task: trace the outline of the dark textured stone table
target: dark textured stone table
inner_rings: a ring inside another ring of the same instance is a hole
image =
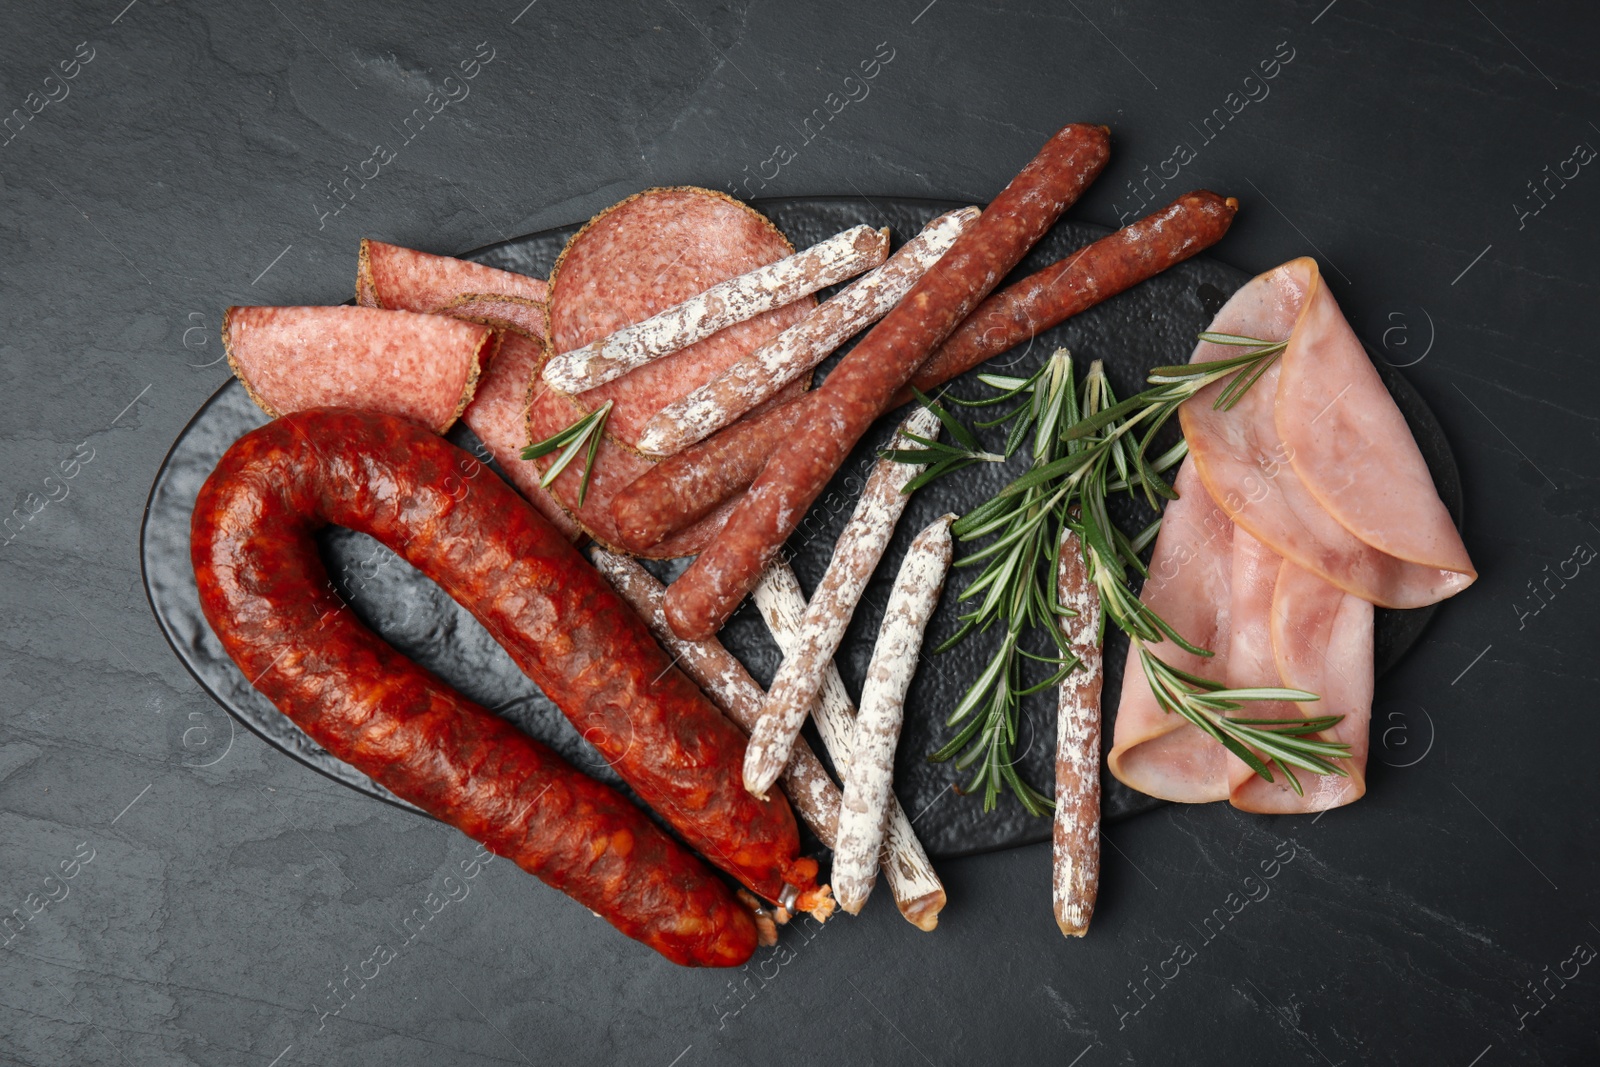
[[[0,1064],[71,1064],[886,1063],[1436,1063],[1459,1067],[1600,1062],[1595,742],[1600,523],[1594,325],[1600,18],[1589,4],[1300,2],[1167,5],[926,0],[869,5],[506,3],[479,6],[112,3],[11,3],[4,18],[0,147],[0,470],[8,519],[0,546],[0,920]],[[1103,120],[1115,131],[1113,163],[1073,214],[1108,226],[1190,186],[1237,194],[1245,207],[1218,258],[1252,271],[1314,253],[1358,332],[1417,385],[1452,436],[1467,489],[1467,537],[1483,579],[1439,613],[1424,641],[1377,691],[1370,795],[1317,819],[1248,817],[1221,806],[1164,809],[1114,828],[1092,936],[1068,944],[1051,923],[1044,845],[943,864],[952,900],[935,935],[916,933],[879,894],[861,920],[795,933],[743,973],[680,971],[633,945],[502,860],[483,866],[460,835],[337,786],[239,730],[192,682],[164,644],[140,587],[137,536],[147,487],[170,441],[226,375],[216,332],[228,303],[327,303],[347,299],[360,235],[449,253],[582,218],[643,186],[692,182],[751,196],[879,193],[987,200],[1059,123]]]

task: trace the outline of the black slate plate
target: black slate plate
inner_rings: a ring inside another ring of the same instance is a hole
[[[147,594],[164,634],[195,679],[246,727],[299,761],[361,792],[410,808],[359,772],[327,754],[254,690],[224,653],[200,611],[189,555],[189,521],[197,491],[228,445],[266,419],[232,380],[203,405],[170,449],[152,485],[141,535],[142,565]],[[468,613],[393,553],[366,536],[334,527],[321,534],[322,552],[339,591],[361,618],[402,651],[598,777],[620,785],[606,764]],[[1202,256],[1084,314],[994,361],[1017,372],[1032,370],[1057,346],[1067,345],[1081,363],[1103,358],[1120,396],[1136,391],[1149,367],[1187,360],[1197,332],[1249,275]],[[983,814],[978,799],[953,792],[962,775],[923,758],[952,734],[942,721],[993,648],[982,635],[939,657],[926,660],[911,688],[895,786],[931,856],[953,857],[1046,840],[1049,822],[1027,816],[1008,796],[993,813]],[[914,497],[836,659],[849,688],[858,694],[892,578],[914,533],[943,512],[966,510],[985,499],[1018,472],[987,465],[935,483]],[[897,244],[954,203],[901,198],[823,197],[756,202],[800,248],[858,223],[891,227]],[[876,452],[893,431],[887,418],[867,436],[789,543],[793,565],[808,591],[820,577]],[[1398,372],[1375,361],[1415,434],[1452,516],[1461,523],[1461,481],[1443,433],[1423,400]],[[1054,694],[1047,692],[1025,701],[1017,767],[1027,780],[1047,787],[1053,774]],[[544,278],[576,225],[508,241],[464,256],[478,262]],[[780,655],[748,603],[730,621],[721,638],[763,684],[770,681]],[[1377,613],[1377,670],[1381,676],[1420,637],[1433,608]],[[1070,221],[1055,227],[1018,270],[1035,270],[1108,231]],[[1104,815],[1114,821],[1161,805],[1104,775]],[[1126,645],[1114,634],[1107,652],[1106,709],[1116,708]],[[954,631],[959,571],[929,631],[930,648]],[[449,435],[457,444],[485,455],[464,424]],[[675,576],[682,564],[651,565],[664,578]],[[958,392],[974,396],[974,384],[961,383]]]

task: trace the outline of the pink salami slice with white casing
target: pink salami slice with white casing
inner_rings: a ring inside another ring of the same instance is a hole
[[[684,187],[646,190],[599,214],[568,242],[550,276],[547,355],[583,347],[727,280],[793,254],[792,246],[765,216],[723,194],[703,189]],[[697,343],[576,396],[561,394],[538,381],[529,405],[529,438],[542,441],[608,401],[613,403],[584,504],[577,506],[582,464],[574,461],[552,486],[556,494],[591,535],[610,548],[622,545],[609,506],[612,497],[649,469],[654,462],[633,450],[641,430],[661,409],[705,384],[805,317],[816,303],[808,297],[721,330]],[[696,553],[725,519],[731,503],[651,549],[650,557],[669,558]],[[777,395],[774,403],[791,398],[807,388],[803,379]]]
[[[1350,776],[1298,774],[1305,794],[1298,797],[1284,781],[1269,784],[1252,775],[1252,782],[1238,777],[1230,800],[1238,808],[1259,813],[1297,813],[1324,810],[1353,802],[1364,794],[1374,682],[1374,610],[1371,604],[1336,587],[1287,560],[1281,565],[1273,593],[1269,629],[1274,662],[1283,685],[1317,693],[1320,701],[1287,706],[1303,716],[1344,715],[1342,720],[1319,737],[1351,745],[1349,757],[1339,761]]]
[[[1225,382],[1216,383],[1182,405],[1180,418],[1192,459],[1208,492],[1232,520],[1276,553],[1345,590],[1381,606],[1405,608],[1427,605],[1457,593],[1473,580],[1473,575],[1407,561],[1362,540],[1329,512],[1301,479],[1297,465],[1325,473],[1332,469],[1325,457],[1300,455],[1278,435],[1278,409],[1282,360],[1274,363],[1230,411],[1217,411],[1212,405]],[[1302,257],[1253,279],[1227,302],[1209,327],[1212,331],[1275,340],[1294,337],[1306,326],[1304,313],[1319,282],[1314,261]],[[1204,362],[1239,355],[1240,349],[1201,341],[1191,361]],[[1347,472],[1365,483],[1389,478],[1387,467],[1369,467]],[[1394,405],[1379,383],[1380,396],[1362,394],[1361,403]],[[1302,401],[1294,401],[1296,416],[1314,424],[1321,412],[1305,412]],[[1304,447],[1319,448],[1325,445],[1314,425]],[[1413,489],[1437,498],[1430,481]],[[1295,373],[1321,375],[1327,371],[1313,365]],[[1402,511],[1389,522],[1403,524],[1411,512]],[[1401,428],[1413,453],[1416,448],[1402,422]],[[1303,384],[1296,389],[1299,396],[1313,395]],[[1337,394],[1345,383],[1333,383],[1330,395]],[[1310,326],[1327,325],[1321,315]]]
[[[223,340],[229,363],[254,401],[274,417],[312,407],[335,406],[398,415],[444,433],[473,397],[482,362],[492,355],[496,332],[487,327],[446,317],[361,307],[230,307],[224,317]]]
[[[1192,655],[1168,640],[1150,647],[1152,652],[1176,668],[1208,678],[1225,679],[1229,647],[1233,524],[1208,496],[1197,475],[1192,459],[1185,459],[1174,484],[1180,498],[1166,506],[1141,598],[1190,643],[1215,653],[1209,658]],[[1136,649],[1129,649],[1108,764],[1113,774],[1129,787],[1162,799],[1193,803],[1225,799],[1228,795],[1228,751],[1185,720],[1161,709],[1146,679]]]
[[[434,255],[363,238],[361,245],[356,286],[357,303],[362,306],[424,312],[435,312],[465,294],[493,294],[517,297],[542,304],[546,296],[546,284],[538,279],[446,256]]]
[[[1409,427],[1311,259],[1306,261],[1311,272],[1309,296],[1283,356],[1275,413],[1277,430],[1290,451],[1290,464],[1316,500],[1358,539],[1398,559],[1458,574],[1457,592],[1477,576],[1464,544],[1438,492]]]

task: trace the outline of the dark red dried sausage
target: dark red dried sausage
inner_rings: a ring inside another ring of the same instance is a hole
[[[865,431],[935,349],[1021,259],[1098,175],[1109,155],[1109,132],[1105,127],[1075,124],[1060,129],[882,321],[844,358],[818,390],[812,418],[775,453],[714,540],[669,589],[665,609],[672,628],[688,640],[714,634],[758,581],[762,572]]]
[[[279,419],[235,442],[202,488],[193,514],[192,551],[204,611],[225,648],[253,684],[321,744],[403,797],[477,838],[677,962],[734,966],[750,956],[758,936],[750,914],[718,879],[617,793],[578,774],[552,754],[398,653],[355,619],[332,594],[311,534],[330,522],[366,532],[394,549],[469,609],[635,790],[705,855],[768,900],[798,892],[800,908],[816,903],[815,862],[800,858],[793,814],[780,796],[758,802],[737,784],[745,738],[669,661],[642,621],[565,539],[511,489],[465,452],[413,424],[387,415],[317,408]]]
[[[912,384],[926,392],[972,369],[990,357],[1157,274],[1217,242],[1226,232],[1238,207],[1236,200],[1200,190],[1094,243],[986,299],[917,372]],[[706,516],[753,482],[779,443],[813,418],[818,395],[815,391],[740,422],[658,464],[613,499],[612,511],[627,546],[641,551]],[[899,392],[890,407],[910,401],[910,390]]]

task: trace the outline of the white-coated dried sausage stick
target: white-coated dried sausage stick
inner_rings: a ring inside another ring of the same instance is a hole
[[[549,386],[570,393],[584,392],[621,376],[636,367],[685,348],[725,328],[794,301],[883,263],[888,251],[888,231],[862,226],[854,227],[798,253],[720,283],[641,322],[629,325],[590,345],[559,354],[546,362],[541,375]]]
[[[658,412],[641,432],[636,446],[645,453],[662,456],[674,454],[736,420],[771,397],[798,376],[810,370],[856,333],[882,318],[982,212],[977,207],[967,207],[936,217],[880,266],[822,304],[796,324],[711,381]]]
[[[1064,677],[1059,686],[1058,733],[1053,840],[1053,906],[1058,925],[1064,936],[1085,936],[1096,901],[1100,861],[1100,755],[1102,664],[1102,606],[1079,537],[1068,527],[1059,546],[1058,587],[1060,605],[1077,614],[1058,621],[1080,665]]]
[[[903,721],[905,697],[918,664],[924,632],[937,605],[952,558],[951,524],[957,516],[946,514],[918,534],[901,565],[887,605],[864,684],[851,761],[843,776],[843,799],[838,822],[838,838],[830,880],[837,904],[852,915],[860,912],[875,882],[878,856],[890,813],[894,757]]]
[[[880,861],[899,910],[908,921],[924,931],[934,930],[947,895],[902,806],[891,797],[890,822]],[[798,644],[801,623],[807,608],[805,595],[789,564],[780,560],[770,567],[751,596],[783,654],[792,655]],[[837,770],[842,774],[851,762],[855,728],[855,709],[837,669],[831,660],[825,666],[820,694],[812,712],[825,747]]]
[[[786,655],[773,681],[746,750],[743,772],[744,788],[758,797],[764,796],[787,762],[789,751],[815,701],[826,665],[832,660],[862,594],[893,535],[895,525],[909,499],[903,488],[925,468],[881,458],[875,465],[848,524],[841,533],[825,573],[808,605],[797,651]],[[932,438],[938,431],[937,415],[920,405],[902,424],[892,448],[903,449],[918,447],[906,435]]]
[[[666,623],[660,604],[666,588],[635,560],[593,544],[588,553],[602,575],[639,614],[678,665],[736,723],[748,732],[757,716],[765,693],[742,665],[718,640],[688,641],[677,637]],[[841,794],[810,747],[803,740],[795,746],[782,778],[785,791],[796,810],[825,846],[833,849]]]

